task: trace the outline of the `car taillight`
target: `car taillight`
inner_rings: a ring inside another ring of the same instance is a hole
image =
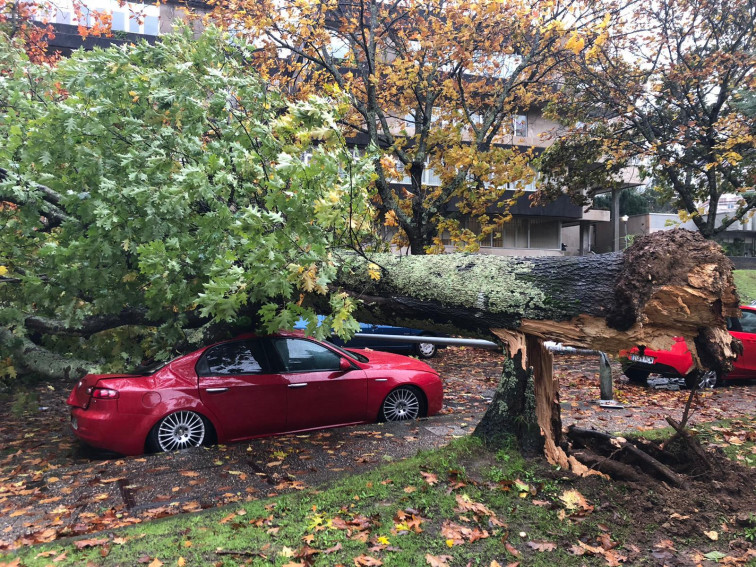
[[[119,394],[117,390],[109,389],[111,388],[89,387],[88,392],[93,398],[100,399],[114,399],[118,398]]]

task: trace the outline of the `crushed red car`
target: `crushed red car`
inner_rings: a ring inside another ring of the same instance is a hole
[[[282,333],[262,337],[248,334],[198,350],[156,368],[133,374],[90,374],[81,379],[66,401],[71,407],[71,426],[76,436],[88,445],[126,455],[134,455],[149,451],[173,451],[215,442],[225,443],[263,436],[384,420],[395,421],[433,415],[441,411],[443,398],[442,383],[437,372],[424,362],[399,355],[372,351],[345,350],[329,343],[317,341],[298,332]]]
[[[667,350],[653,350],[637,346],[626,350],[620,351],[619,355],[624,373],[631,381],[645,383],[651,373],[669,377],[683,377],[689,387],[710,388],[720,384],[725,380],[756,378],[756,306],[741,306],[741,318],[727,318],[727,328],[731,335],[743,343],[743,352],[733,364],[733,368],[727,375],[719,376],[712,370],[700,372],[695,368],[692,355],[684,339],[675,336],[673,346]]]

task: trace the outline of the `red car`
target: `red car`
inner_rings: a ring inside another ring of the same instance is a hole
[[[724,376],[717,376],[714,371],[697,372],[692,356],[683,338],[675,337],[673,346],[668,350],[654,350],[637,347],[619,352],[624,374],[632,381],[644,383],[649,375],[654,373],[672,377],[684,377],[688,386],[693,387],[698,382],[698,388],[713,387],[725,380],[751,378],[756,378],[756,306],[741,306],[741,318],[727,318],[727,327],[731,335],[743,343],[743,353],[734,361],[732,371]]]
[[[70,424],[76,436],[88,445],[127,455],[141,454],[145,451],[172,451],[214,442],[226,443],[262,436],[383,420],[395,421],[433,415],[442,409],[442,383],[437,372],[423,362],[399,355],[372,351],[349,351],[291,332],[262,337],[249,334],[210,346],[180,357],[151,372],[136,374],[114,374],[86,375],[75,387],[66,402],[72,407]]]

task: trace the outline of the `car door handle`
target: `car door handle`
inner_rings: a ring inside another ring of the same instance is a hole
[[[387,382],[388,380],[389,379],[385,378],[382,379],[379,378],[374,380],[377,382]]]
[[[300,388],[305,387],[309,384],[305,383],[296,383],[292,384],[289,384],[288,387],[291,388]]]
[[[221,393],[228,391],[228,387],[224,387],[222,388],[208,388],[207,387],[206,392],[210,394]]]

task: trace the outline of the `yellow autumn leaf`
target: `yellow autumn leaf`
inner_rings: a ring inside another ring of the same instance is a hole
[[[381,279],[381,274],[379,266],[371,262],[368,266],[368,274],[371,279],[377,281]]]
[[[567,43],[565,47],[573,51],[576,55],[580,53],[584,47],[585,43],[584,39],[578,34],[574,33],[570,38]]]
[[[713,531],[704,532],[704,536],[705,534],[709,539],[713,541],[717,541],[718,539],[718,532],[711,530]]]
[[[566,490],[559,498],[565,505],[568,510],[583,509],[589,508],[590,506],[584,496],[579,491],[572,489],[574,490]]]
[[[6,266],[2,265],[0,265],[0,276],[3,276],[7,274],[8,272],[8,270]]]
[[[279,555],[284,557],[289,558],[294,556],[294,550],[286,546],[285,545],[279,553]]]

